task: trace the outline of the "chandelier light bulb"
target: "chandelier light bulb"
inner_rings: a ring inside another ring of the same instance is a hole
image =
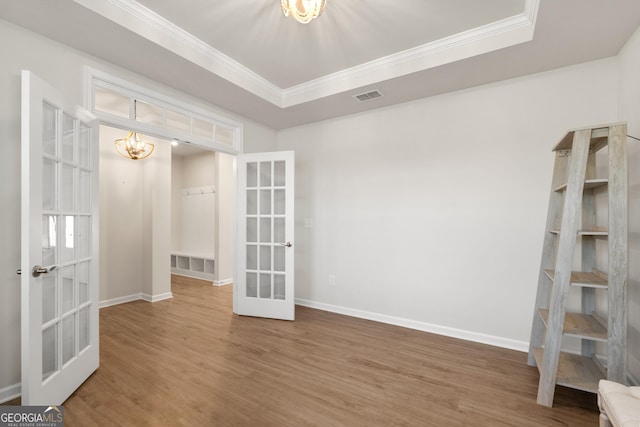
[[[325,6],[326,0],[281,0],[281,5],[282,11],[285,17],[291,16],[300,23],[306,24],[321,15]]]

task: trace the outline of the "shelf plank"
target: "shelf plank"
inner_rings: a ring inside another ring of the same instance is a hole
[[[571,150],[572,146],[574,133],[581,130],[591,129],[590,147],[593,151],[597,151],[607,145],[609,128],[615,126],[622,124],[620,123],[611,123],[609,124],[605,124],[595,127],[573,129],[567,132],[554,148],[553,151],[564,150]]]
[[[607,275],[603,273],[595,271],[593,272],[589,272],[573,271],[571,274],[571,284],[575,286],[586,287],[599,288],[606,289],[608,286],[608,282]],[[550,269],[545,269],[544,272],[549,279],[553,281],[555,272]]]
[[[600,369],[595,361],[591,358],[564,352],[560,352],[560,356],[556,378],[556,384],[575,389],[593,393],[597,393],[599,380],[607,377]],[[533,348],[535,358],[539,371],[542,369],[542,363],[544,355],[544,349],[540,348]]]
[[[608,230],[604,228],[599,227],[595,227],[597,228],[586,230],[579,230],[578,233],[579,236],[601,236],[605,237],[608,236]]]
[[[597,189],[601,187],[604,187],[608,185],[608,178],[603,178],[601,179],[589,179],[585,180],[584,185],[584,191]],[[566,191],[567,183],[561,185],[554,189],[555,192],[559,192]]]
[[[565,315],[565,320],[563,328],[563,332],[565,336],[570,336],[580,338],[584,338],[602,342],[607,342],[608,336],[606,328],[594,316],[586,314],[566,312]],[[538,311],[546,327],[548,322],[549,310],[545,309],[539,309]]]
[[[607,230],[603,228],[594,228],[596,229],[586,230],[578,230],[577,235],[580,236],[607,237],[608,235],[608,230]],[[555,234],[560,234],[560,229],[553,228],[555,229],[550,229],[549,232]]]

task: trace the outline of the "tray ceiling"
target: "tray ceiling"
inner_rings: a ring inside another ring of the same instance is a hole
[[[640,23],[640,2],[629,0],[586,2],[579,0],[405,0],[398,2],[383,0],[329,0],[322,16],[305,26],[282,16],[278,0],[138,0],[22,0],[2,3],[0,17],[80,50],[277,129],[284,128],[569,65],[615,55]],[[352,95],[377,89],[385,96],[363,103],[358,102]]]

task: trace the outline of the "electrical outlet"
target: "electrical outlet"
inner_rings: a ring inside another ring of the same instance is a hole
[[[336,278],[335,274],[329,274],[329,285],[332,286],[336,286]]]

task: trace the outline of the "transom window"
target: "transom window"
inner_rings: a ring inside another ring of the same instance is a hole
[[[158,137],[178,140],[232,154],[242,153],[243,128],[241,123],[221,116],[215,113],[196,108],[163,95],[121,80],[89,68],[90,89],[90,98],[88,102],[93,113],[104,123],[127,129],[134,130]]]

